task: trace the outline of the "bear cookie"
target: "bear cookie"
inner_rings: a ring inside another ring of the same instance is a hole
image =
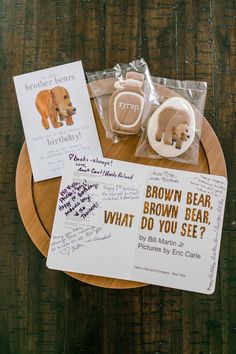
[[[173,97],[166,100],[152,115],[148,123],[147,132],[148,141],[153,150],[163,157],[173,157],[178,156],[186,151],[190,146],[194,140],[196,123],[194,111],[190,103],[182,97]]]
[[[183,141],[187,141],[190,136],[188,130],[190,121],[189,116],[186,110],[180,109],[178,110],[173,107],[168,107],[163,109],[159,115],[158,124],[158,128],[156,133],[156,137],[157,141],[161,141],[163,134],[164,136],[164,144],[172,145],[176,141],[175,148],[181,149]]]

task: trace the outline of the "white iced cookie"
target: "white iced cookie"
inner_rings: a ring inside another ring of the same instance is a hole
[[[179,97],[173,97],[166,100],[152,115],[149,121],[147,129],[147,134],[149,143],[153,150],[163,157],[173,157],[178,156],[185,152],[190,146],[194,140],[196,123],[195,120],[195,115],[191,104],[183,98]]]

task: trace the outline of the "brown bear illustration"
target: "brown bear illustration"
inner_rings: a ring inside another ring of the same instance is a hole
[[[73,125],[74,123],[72,117],[76,112],[76,108],[72,106],[72,105],[68,91],[64,87],[58,86],[51,89],[45,90],[40,91],[37,96],[35,102],[36,107],[41,116],[42,120],[42,124],[45,129],[49,129],[49,124],[48,120],[49,118],[54,128],[59,128],[64,124],[58,121],[58,116],[61,121],[65,120],[67,125]]]
[[[160,112],[158,120],[158,127],[157,131],[156,136],[157,141],[161,141],[163,133],[164,135],[164,144],[171,145],[176,141],[175,147],[179,149],[182,147],[182,143],[190,137],[188,133],[188,129],[190,121],[189,115],[186,110],[182,109],[176,109],[173,107],[166,107]]]

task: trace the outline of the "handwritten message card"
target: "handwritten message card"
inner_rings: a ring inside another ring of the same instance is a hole
[[[95,152],[98,156],[102,156],[101,149],[91,106],[84,75],[82,63],[80,61],[72,63],[58,66],[14,77],[14,81],[23,125],[27,145],[32,169],[34,182],[63,175],[62,174],[65,156],[72,151],[76,151],[83,154],[92,154]]]
[[[208,294],[213,293],[215,286],[227,184],[226,178],[218,176],[152,167],[97,157],[93,158],[71,153],[68,158],[62,179],[57,205],[47,262],[49,268],[138,281]]]

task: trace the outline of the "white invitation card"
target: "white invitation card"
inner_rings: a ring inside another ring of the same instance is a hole
[[[81,61],[75,62],[13,77],[22,120],[29,155],[34,179],[35,182],[63,175],[62,174],[65,156],[70,152],[75,151],[79,153],[102,156],[102,153],[91,106]]]
[[[75,152],[68,155],[61,183],[47,261],[47,267],[55,269],[137,281],[208,294],[214,293],[216,278],[227,185],[226,177],[154,167],[79,154]]]

